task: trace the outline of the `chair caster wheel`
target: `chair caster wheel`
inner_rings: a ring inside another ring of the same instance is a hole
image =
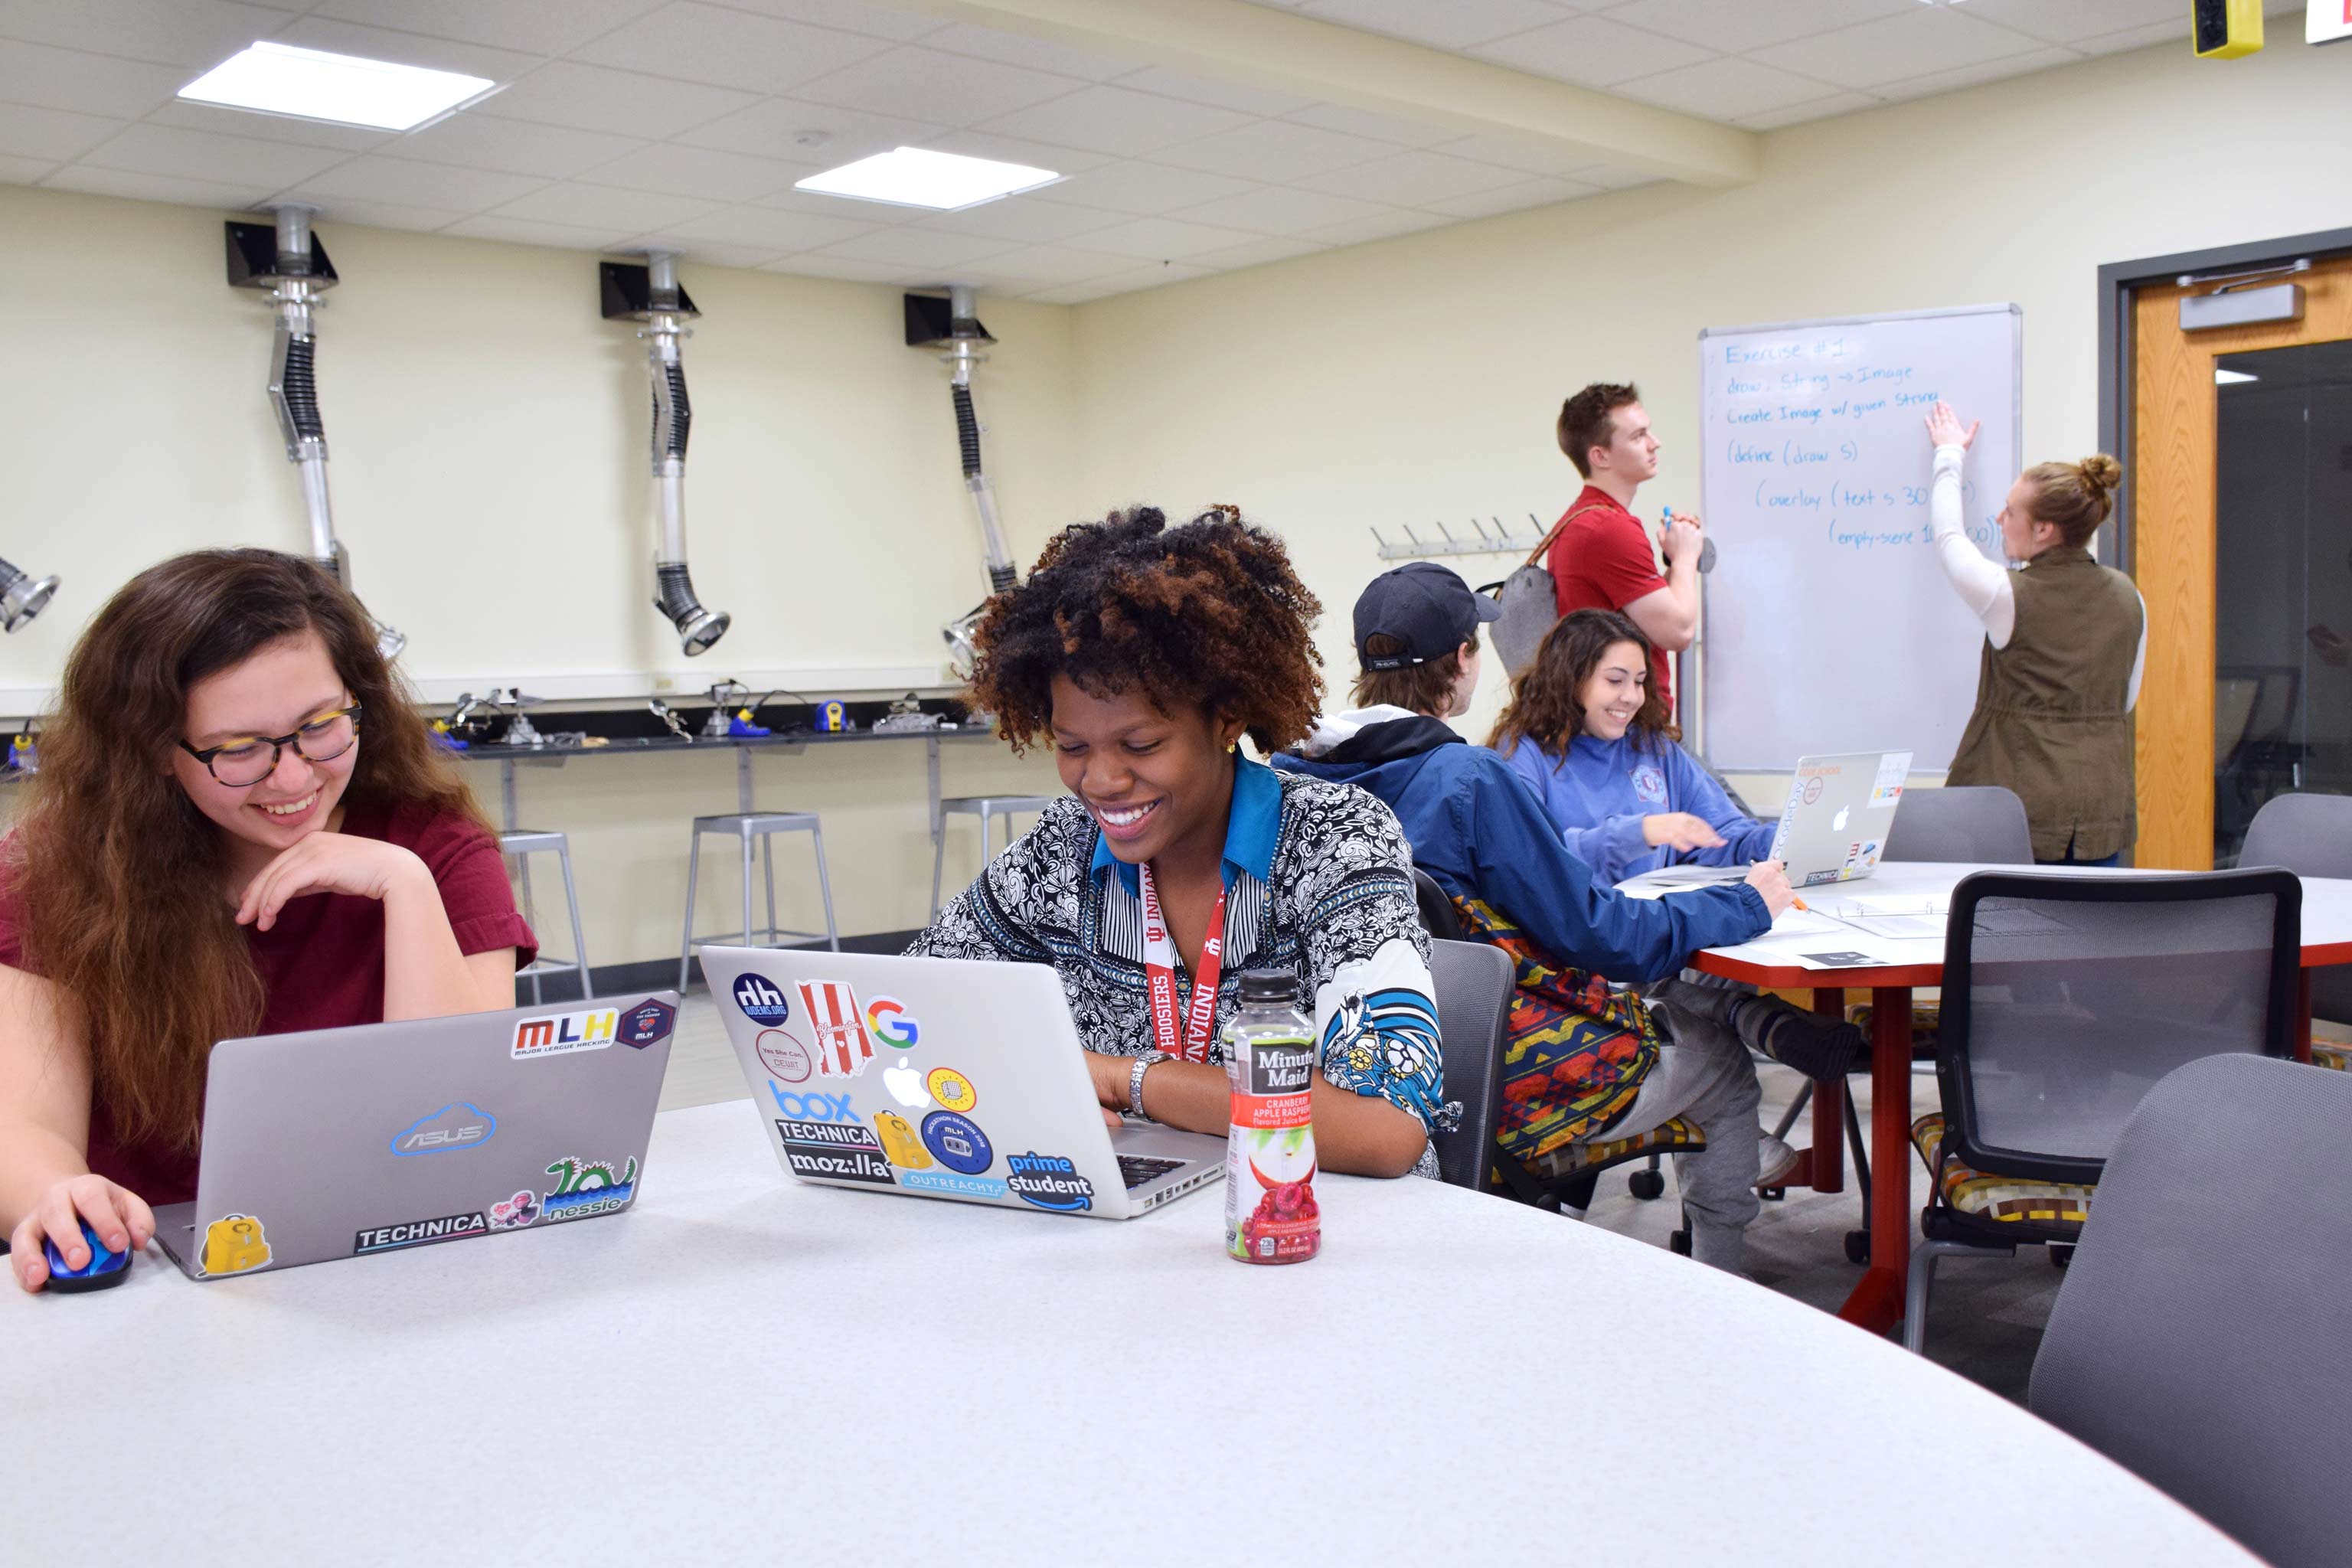
[[[1669,1239],[1670,1249],[1676,1255],[1689,1257],[1692,1251],[1692,1240],[1688,1229],[1679,1229],[1671,1234]]]
[[[2071,1263],[2074,1251],[2074,1247],[2071,1245],[2053,1245],[2048,1249],[2050,1260],[2053,1267],[2063,1270],[2067,1268]]]
[[[1785,1201],[1787,1188],[1779,1186],[1762,1187],[1758,1189],[1759,1200],[1769,1202],[1777,1202]]]
[[[1629,1190],[1633,1197],[1645,1201],[1654,1200],[1664,1194],[1664,1180],[1663,1173],[1644,1170],[1633,1173],[1629,1178]]]
[[[1868,1266],[1871,1258],[1870,1237],[1867,1231],[1854,1230],[1845,1233],[1843,1243],[1845,1256],[1851,1263],[1859,1266]]]

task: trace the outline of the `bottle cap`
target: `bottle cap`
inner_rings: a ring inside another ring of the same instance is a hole
[[[1297,977],[1292,972],[1278,970],[1251,970],[1241,976],[1240,999],[1244,1003],[1294,1002],[1297,994]]]

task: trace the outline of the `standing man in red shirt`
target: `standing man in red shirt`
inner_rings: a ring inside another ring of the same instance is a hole
[[[1675,700],[1667,655],[1689,647],[1697,629],[1699,598],[1698,562],[1704,537],[1698,517],[1671,513],[1662,543],[1667,572],[1660,576],[1649,531],[1633,511],[1636,489],[1657,473],[1658,443],[1633,384],[1593,384],[1565,400],[1557,423],[1558,443],[1588,482],[1557,526],[1547,561],[1561,616],[1583,607],[1622,611],[1634,621],[1653,645],[1651,685],[1674,710]]]

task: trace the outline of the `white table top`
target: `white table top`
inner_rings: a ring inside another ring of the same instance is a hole
[[[623,1215],[197,1286],[151,1253],[121,1288],[84,1298],[7,1296],[0,1310],[0,1447],[14,1461],[7,1534],[22,1562],[100,1563],[166,1541],[173,1563],[656,1562],[894,1563],[1527,1561],[1561,1549],[1591,1561],[1907,1563],[1956,1493],[2000,1500],[2010,1553],[2028,1561],[2252,1563],[2232,1543],[2123,1470],[1986,1391],[1827,1315],[1655,1248],[1558,1216],[1424,1181],[1325,1181],[1326,1255],[1301,1267],[1255,1268],[1223,1258],[1215,1190],[1120,1224],[800,1186],[782,1177],[745,1101],[661,1115],[636,1207]]]

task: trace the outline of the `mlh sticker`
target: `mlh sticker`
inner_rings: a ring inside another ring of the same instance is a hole
[[[815,1065],[820,1078],[852,1078],[861,1075],[875,1056],[874,1047],[853,990],[847,984],[830,982],[800,982],[797,986],[805,1015],[804,1022],[814,1038]]]

